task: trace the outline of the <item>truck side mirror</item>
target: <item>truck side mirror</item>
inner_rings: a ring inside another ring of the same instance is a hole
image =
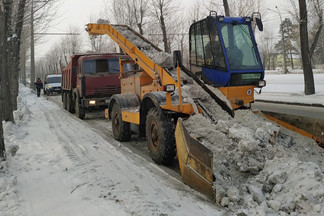
[[[256,18],[256,23],[259,30],[259,31],[263,31],[263,24],[260,18]]]
[[[44,84],[47,84],[47,81],[45,81]]]
[[[259,31],[263,31],[263,25],[261,17],[261,14],[258,12],[253,12],[251,18],[252,16],[252,20],[253,20],[255,19],[257,26],[259,30]]]

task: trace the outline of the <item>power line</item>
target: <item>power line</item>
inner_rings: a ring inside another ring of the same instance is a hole
[[[42,35],[80,35],[80,33],[35,33],[33,34]]]

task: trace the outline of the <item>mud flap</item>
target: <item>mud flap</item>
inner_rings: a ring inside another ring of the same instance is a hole
[[[180,117],[177,122],[175,133],[176,144],[177,152],[178,159],[183,182],[194,189],[204,194],[212,199],[214,198],[213,185],[213,156],[212,152],[198,141],[190,136],[187,130],[184,126]]]

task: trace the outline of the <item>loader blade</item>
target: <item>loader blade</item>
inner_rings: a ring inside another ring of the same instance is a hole
[[[190,136],[187,130],[184,126],[180,117],[177,122],[175,133],[176,145],[179,164],[183,182],[194,189],[200,192],[213,199],[214,198],[213,187],[213,156],[212,152],[198,141]]]

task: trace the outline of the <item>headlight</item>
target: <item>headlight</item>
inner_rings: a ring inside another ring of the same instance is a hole
[[[52,88],[49,84],[48,87],[49,89]]]
[[[164,86],[164,90],[167,92],[171,92],[175,91],[175,85],[173,84],[168,84]]]
[[[218,16],[218,20],[221,22],[223,22],[225,18],[224,16]]]
[[[258,84],[258,87],[265,87],[266,85],[266,81],[264,80],[260,80]]]
[[[94,100],[90,100],[89,103],[91,105],[95,105],[96,103],[96,101]]]
[[[251,22],[251,18],[249,17],[245,17],[245,22]]]

